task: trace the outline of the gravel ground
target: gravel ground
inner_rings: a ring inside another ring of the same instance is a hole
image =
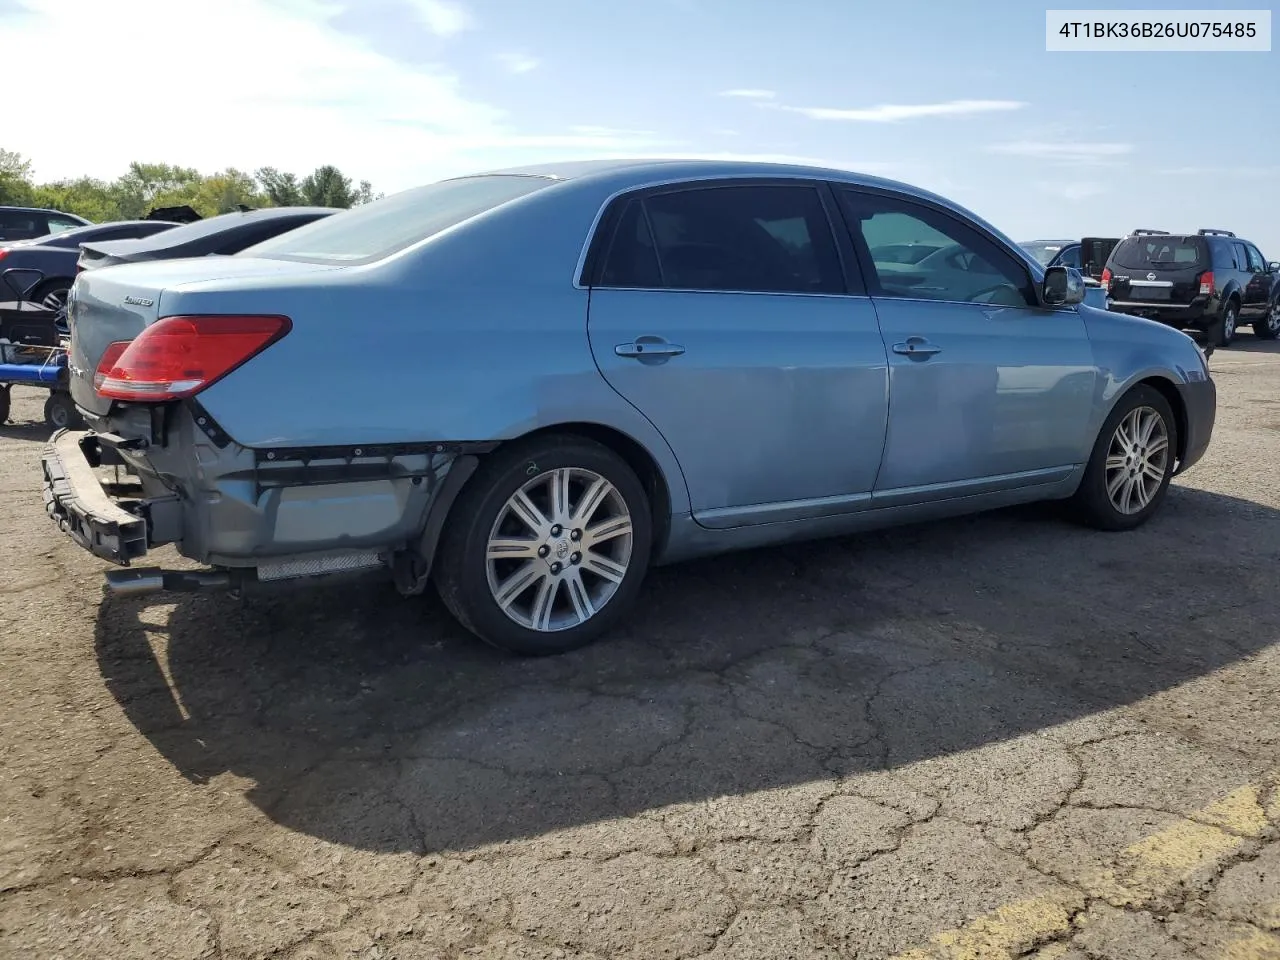
[[[508,660],[464,636],[433,599],[400,600],[389,587],[298,594],[245,604],[222,596],[104,600],[100,563],[66,541],[44,517],[38,487],[41,393],[15,392],[15,422],[0,430],[0,957],[31,958],[370,958],[771,958],[1280,959],[1280,611],[1275,572],[1280,553],[1280,348],[1245,337],[1211,361],[1220,391],[1218,429],[1206,460],[1177,481],[1162,516],[1139,532],[1111,536],[1077,529],[1041,508],[716,559],[653,572],[634,620],[620,636],[574,655],[539,661]]]

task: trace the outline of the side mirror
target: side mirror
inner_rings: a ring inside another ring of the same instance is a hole
[[[1268,263],[1268,271],[1275,273],[1280,273],[1280,261],[1273,261]]]
[[[1081,273],[1076,269],[1059,265],[1047,268],[1045,272],[1042,288],[1043,301],[1048,307],[1078,305],[1085,300],[1085,284]]]

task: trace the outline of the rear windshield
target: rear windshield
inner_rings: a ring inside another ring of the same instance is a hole
[[[1132,270],[1157,268],[1174,269],[1196,267],[1207,260],[1204,240],[1197,236],[1144,236],[1126,238],[1113,250],[1112,259],[1117,266]]]
[[[554,180],[537,177],[505,175],[485,175],[448,180],[407,190],[316,222],[247,248],[239,255],[355,264],[378,260],[475,216],[553,184]]]

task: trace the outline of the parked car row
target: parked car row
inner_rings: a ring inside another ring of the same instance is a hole
[[[31,301],[55,312],[62,307],[75,276],[81,271],[124,262],[233,254],[249,246],[336,212],[335,208],[291,207],[238,211],[202,220],[186,206],[156,210],[148,219],[97,224],[77,223],[65,229],[0,243],[0,302]],[[35,223],[30,229],[44,229],[72,215],[21,208],[22,224]],[[18,224],[16,208],[0,208],[0,223]],[[153,214],[169,214],[182,221],[156,219]]]
[[[1112,299],[1112,309],[1153,319],[1181,329],[1197,330],[1216,346],[1230,346],[1242,324],[1250,325],[1255,336],[1270,341],[1280,336],[1280,262],[1266,260],[1255,244],[1228,231],[1205,228],[1193,234],[1176,234],[1158,230],[1138,230],[1115,245],[1101,278]]]
[[[1255,244],[1229,231],[1205,228],[1189,235],[1151,229],[1136,229],[1124,238],[1085,238],[1080,241],[1026,241],[1020,245],[1045,266],[1066,265],[1096,276],[1105,293],[1108,309],[1148,318],[1202,335],[1210,347],[1231,345],[1241,325],[1250,325],[1256,337],[1269,340],[1280,337],[1280,262],[1266,260]]]
[[[1042,264],[984,220],[944,198],[903,184],[813,167],[710,161],[597,161],[466,176],[406,191],[289,231],[228,257],[128,263],[80,273],[69,296],[71,394],[92,429],[56,434],[43,458],[45,504],[59,527],[89,551],[124,568],[107,575],[114,591],[252,589],[358,573],[385,576],[411,597],[432,583],[461,623],[488,642],[517,653],[544,654],[575,648],[623,623],[651,564],[1042,500],[1066,500],[1080,521],[1105,530],[1135,529],[1159,511],[1171,478],[1203,456],[1213,429],[1217,397],[1204,354],[1181,331],[1087,305],[1079,271]],[[204,566],[196,571],[137,566],[164,544]],[[106,490],[93,468],[121,463],[138,479],[134,490]],[[372,348],[348,350],[354,328]]]

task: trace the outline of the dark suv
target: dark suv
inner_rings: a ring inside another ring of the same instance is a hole
[[[1117,244],[1109,256],[1101,279],[1111,298],[1110,310],[1151,318],[1182,329],[1193,329],[1206,334],[1214,346],[1225,346],[1233,341],[1239,323],[1249,323],[1258,337],[1273,340],[1280,334],[1280,304],[1274,294],[1280,282],[1280,262],[1267,262],[1254,244],[1236,237],[1231,231],[1202,229],[1195,234],[1177,234],[1156,230],[1137,230]]]

